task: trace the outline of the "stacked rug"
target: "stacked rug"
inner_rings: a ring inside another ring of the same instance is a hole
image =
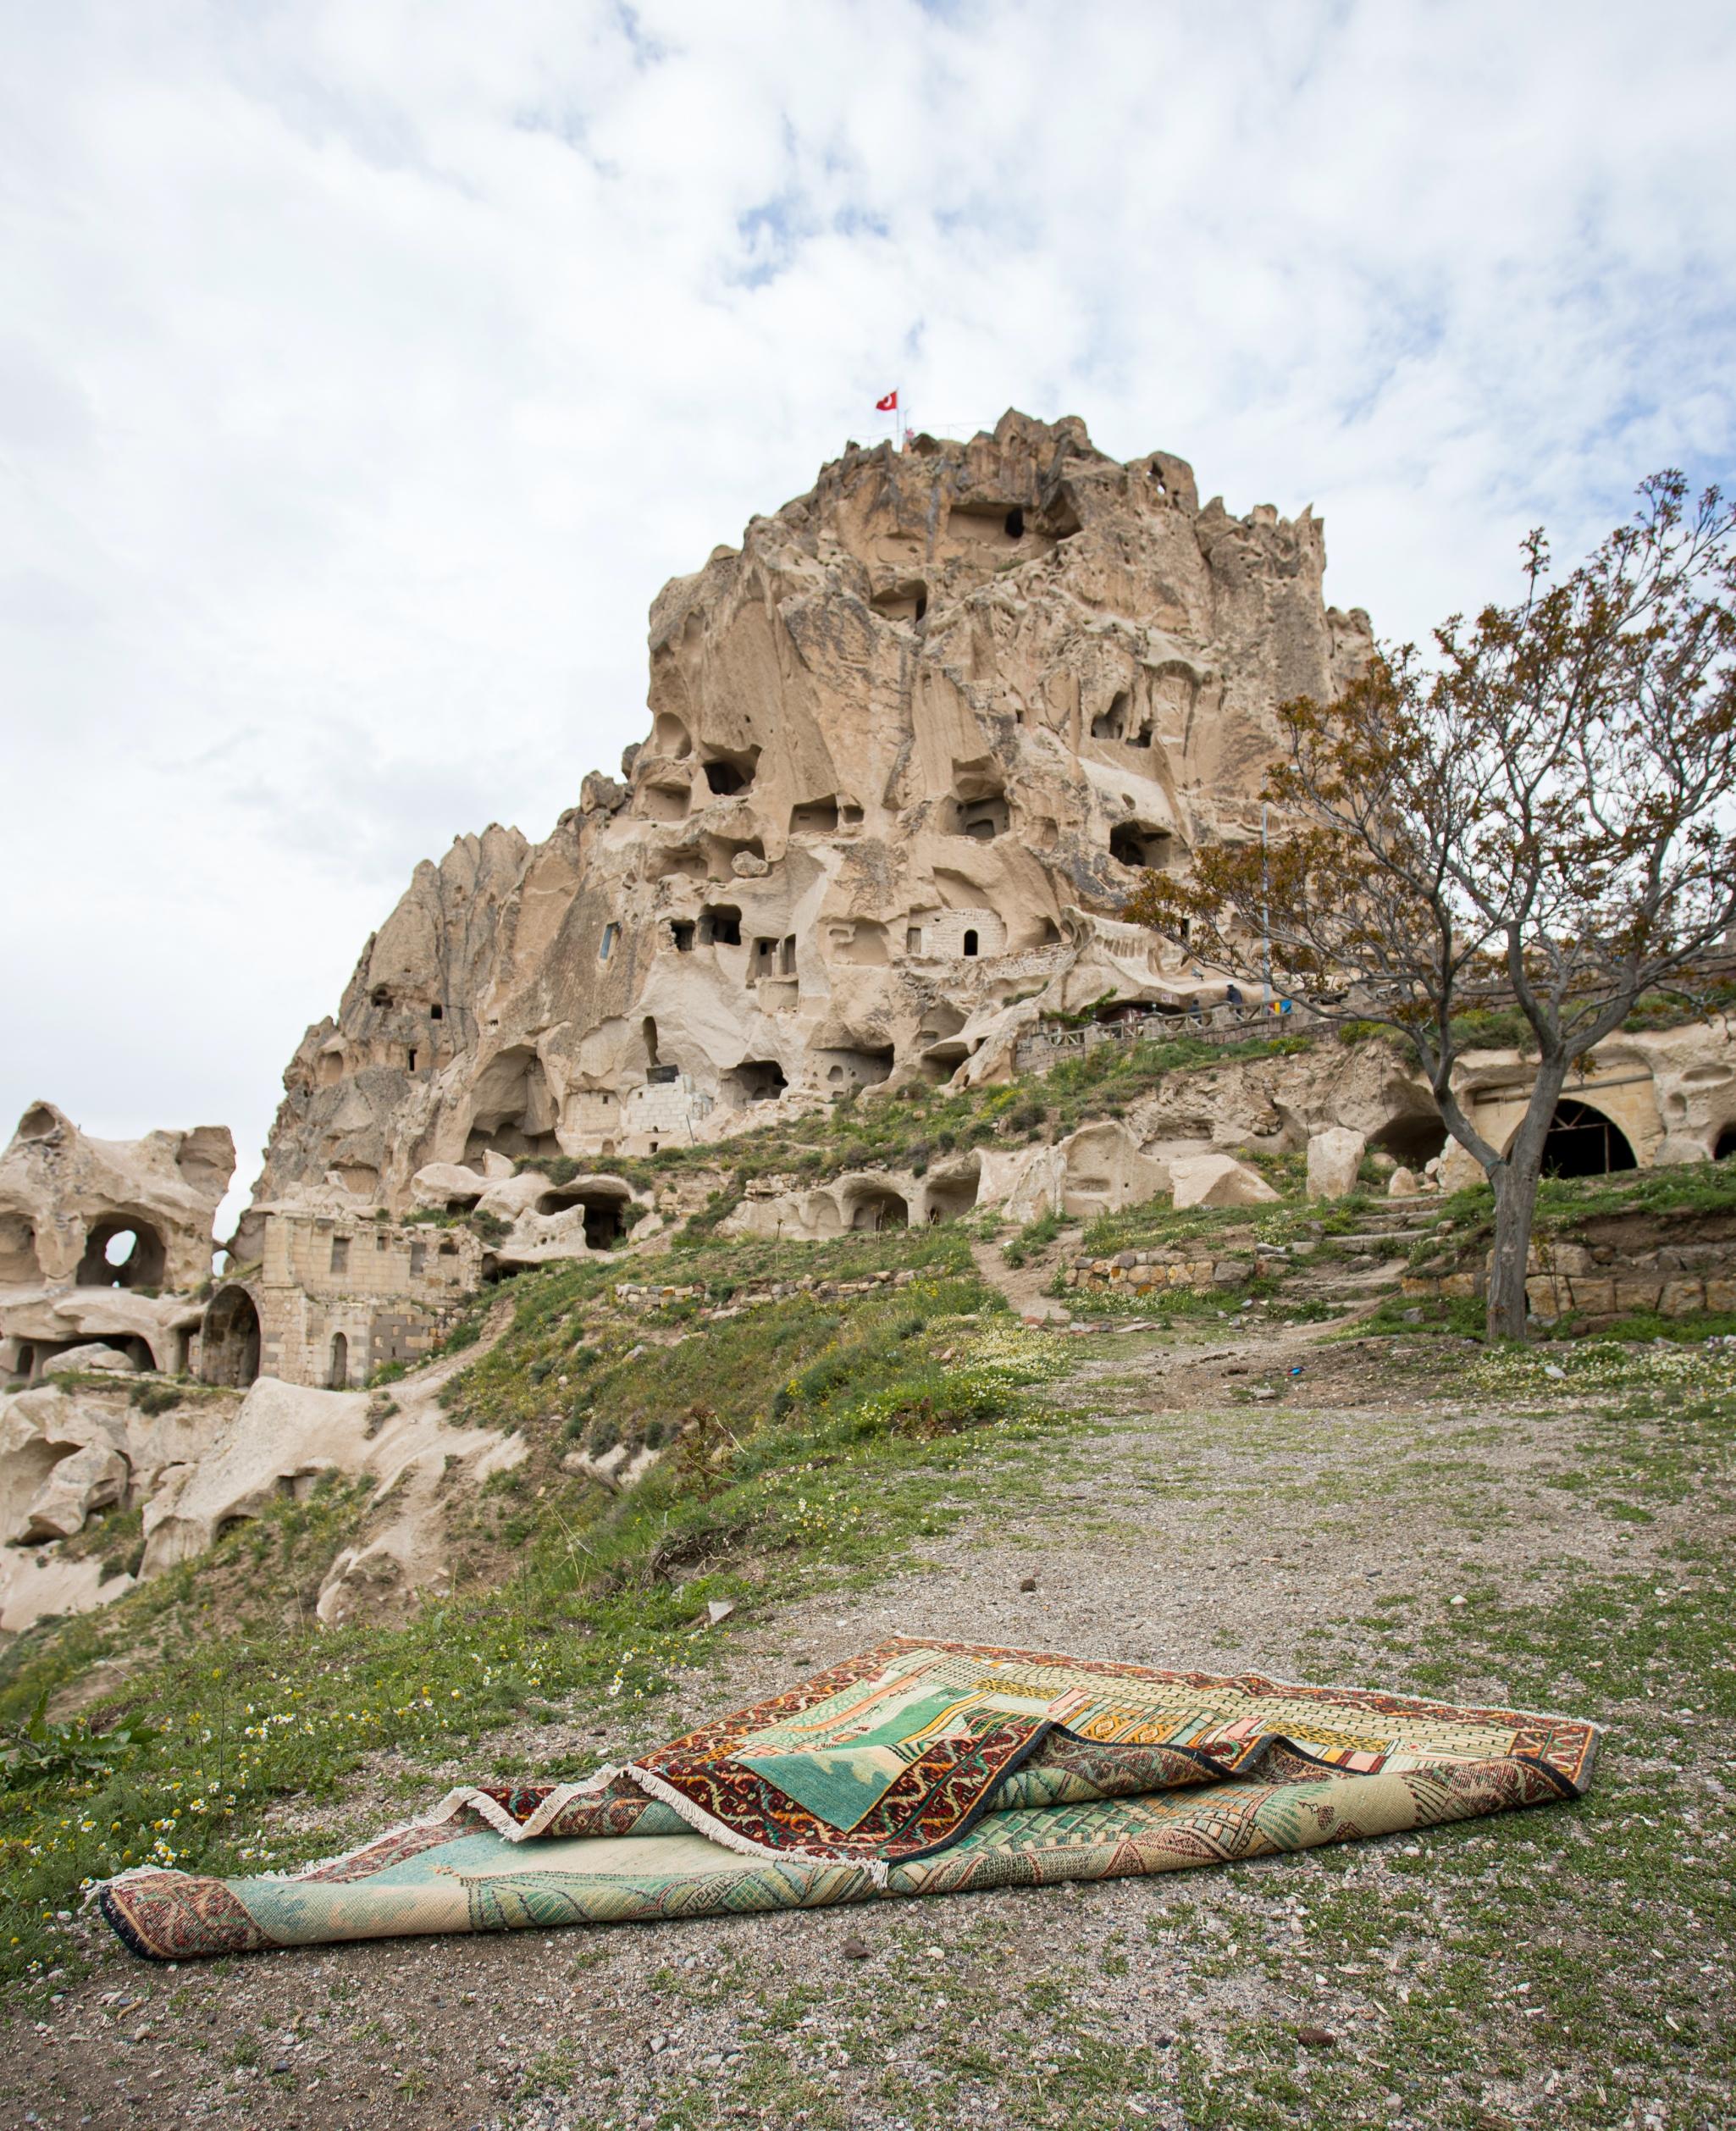
[[[898,1637],[773,1698],[578,1783],[461,1788],[424,1818],[295,1874],[222,1879],[144,1868],[105,1884],[102,1912],[135,1953],[167,1960],[381,1936],[691,1917],[1169,1871],[1394,1833],[1579,1796],[1589,1781],[1599,1732],[1588,1722],[1505,1709],[1458,1708],[1370,1691],[1317,1687]]]

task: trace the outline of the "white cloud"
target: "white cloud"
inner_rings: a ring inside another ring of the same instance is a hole
[[[921,419],[987,424],[1006,407],[1082,414],[1108,450],[1176,449],[1233,507],[1313,501],[1329,520],[1330,595],[1402,635],[1502,584],[1523,527],[1545,519],[1569,552],[1619,514],[1636,479],[1666,462],[1715,479],[1731,457],[1733,25],[1725,8],[1678,0],[1659,18],[1613,4],[1269,4],[1241,8],[770,0],[750,9],[518,0],[132,7],[65,0],[13,18],[0,113],[8,299],[0,328],[0,773],[7,805],[0,1120],[43,1093],[100,1131],[226,1119],[251,1175],[284,1061],[421,856],[495,817],[535,834],[643,729],[643,613],[661,582],[804,486],[896,381]]]

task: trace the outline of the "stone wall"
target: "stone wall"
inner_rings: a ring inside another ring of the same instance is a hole
[[[1066,1269],[1062,1278],[1068,1289],[1142,1298],[1175,1289],[1231,1289],[1253,1280],[1258,1269],[1256,1263],[1233,1257],[1188,1256],[1177,1249],[1158,1248],[1123,1252],[1108,1258],[1078,1257]]]
[[[257,1374],[294,1383],[341,1389],[360,1386],[374,1369],[393,1362],[416,1364],[436,1344],[462,1303],[481,1284],[484,1245],[469,1229],[376,1221],[355,1215],[290,1209],[265,1215],[263,1255],[257,1274],[220,1288],[207,1313],[223,1320],[233,1315],[235,1288],[244,1288],[257,1313],[259,1331]],[[207,1375],[213,1381],[234,1381],[212,1339]]]
[[[739,1315],[745,1309],[799,1295],[809,1295],[825,1299],[854,1297],[888,1287],[901,1287],[913,1284],[920,1276],[912,1269],[885,1270],[853,1281],[833,1281],[807,1276],[794,1281],[760,1281],[739,1287],[726,1299],[712,1304],[705,1301],[710,1289],[700,1284],[618,1283],[612,1292],[618,1305],[638,1311],[673,1308],[696,1302],[701,1304],[697,1315],[705,1321],[716,1321]]]
[[[1703,1311],[1736,1312],[1736,1234],[1706,1233],[1684,1215],[1676,1240],[1659,1240],[1657,1217],[1637,1213],[1599,1221],[1595,1235],[1582,1240],[1543,1236],[1534,1239],[1529,1259],[1528,1295],[1531,1314],[1548,1323],[1571,1315],[1593,1325],[1640,1310],[1683,1317]],[[1490,1254],[1483,1253],[1479,1262],[1424,1265],[1403,1276],[1403,1292],[1419,1298],[1480,1298],[1485,1294]]]

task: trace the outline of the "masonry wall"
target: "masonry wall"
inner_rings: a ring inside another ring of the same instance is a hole
[[[421,1224],[396,1225],[311,1212],[274,1215],[267,1219],[262,1271],[250,1286],[261,1322],[261,1372],[293,1382],[341,1388],[359,1387],[373,1370],[390,1362],[417,1363],[437,1343],[458,1306],[481,1282],[482,1244],[472,1232]],[[344,1384],[333,1384],[333,1343],[341,1335],[346,1344]]]
[[[1532,1314],[1546,1322],[1573,1315],[1591,1324],[1640,1311],[1683,1317],[1703,1311],[1736,1312],[1736,1235],[1698,1232],[1685,1220],[1678,1240],[1658,1241],[1654,1217],[1601,1222],[1597,1235],[1584,1241],[1540,1236],[1533,1243],[1528,1266],[1528,1301]],[[1403,1292],[1418,1298],[1480,1298],[1486,1293],[1489,1259],[1485,1253],[1477,1263],[1419,1267],[1404,1276]]]

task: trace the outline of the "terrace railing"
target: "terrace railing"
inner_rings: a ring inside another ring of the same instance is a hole
[[[1319,1017],[1302,1006],[1286,1005],[1278,1009],[1252,1005],[1225,1005],[1209,1009],[1162,1011],[1070,1028],[1041,1029],[1021,1039],[1015,1049],[1017,1070],[1041,1071],[1065,1057],[1081,1055],[1107,1043],[1127,1046],[1142,1042],[1185,1039],[1225,1044],[1309,1032],[1319,1026]]]

